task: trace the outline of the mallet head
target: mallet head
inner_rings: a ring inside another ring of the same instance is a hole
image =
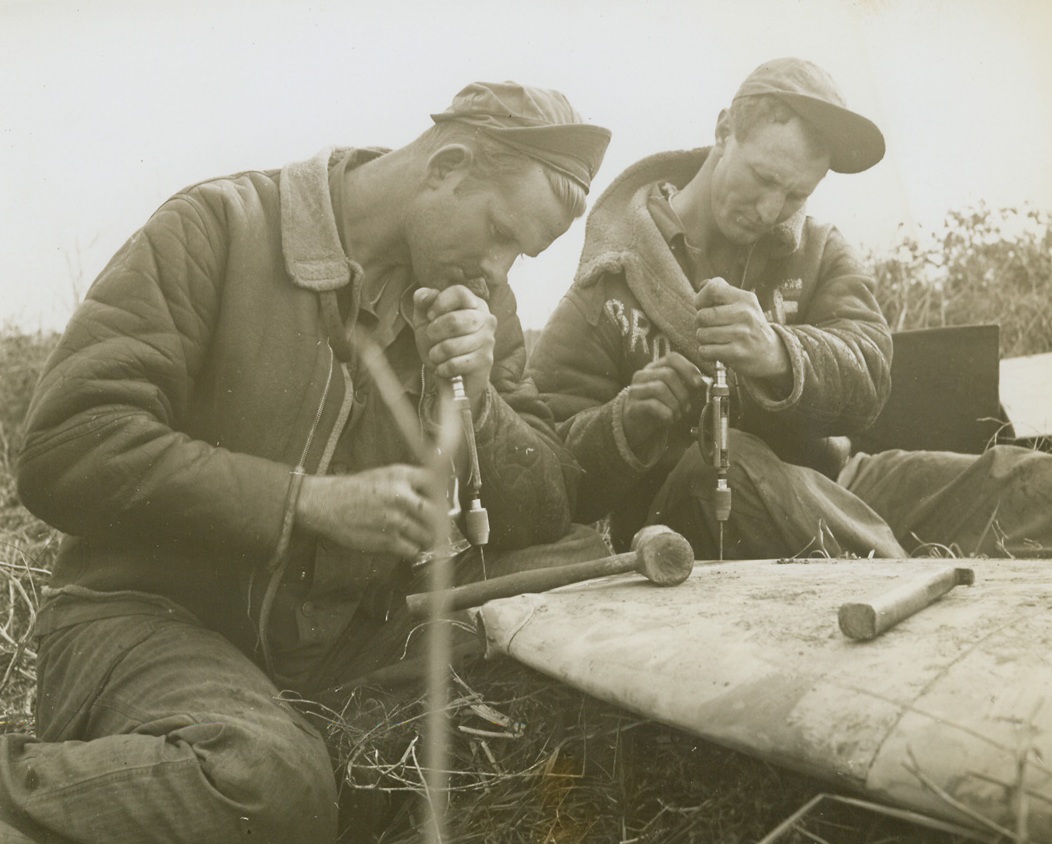
[[[694,554],[690,543],[681,535],[664,525],[648,525],[639,530],[632,539],[631,547],[638,557],[636,569],[654,583],[660,586],[673,586],[684,582],[691,574],[694,564]]]

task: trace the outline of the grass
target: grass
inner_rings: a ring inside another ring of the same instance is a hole
[[[561,842],[626,841],[742,841],[755,839],[813,793],[817,785],[605,705],[506,660],[479,664],[459,677],[449,710],[452,739],[450,838],[456,841]],[[399,702],[391,712],[369,696],[349,701],[348,708],[330,719],[329,728],[349,763],[348,777],[362,793],[384,793],[390,827],[383,842],[413,842],[420,811],[421,777],[414,748],[420,743],[420,704]]]
[[[57,338],[51,335],[29,335],[7,330],[0,338],[0,495],[0,731],[32,726],[32,703],[35,690],[35,653],[32,645],[31,630],[43,585],[47,582],[58,538],[57,532],[34,517],[18,501],[13,476],[14,461],[21,444],[21,424],[36,379]]]
[[[611,707],[508,660],[478,663],[457,677],[448,716],[453,740],[449,841],[580,844],[594,842],[703,844],[757,841],[829,786]],[[322,718],[348,766],[346,781],[354,789],[359,813],[367,804],[377,826],[387,831],[378,842],[401,844],[418,841],[423,814],[423,775],[419,767],[421,704],[362,694],[350,700],[344,710]],[[843,811],[836,822],[851,842],[950,843],[964,838],[934,837],[930,830],[900,822],[897,837],[888,837],[891,819]],[[807,829],[802,819],[796,830]]]

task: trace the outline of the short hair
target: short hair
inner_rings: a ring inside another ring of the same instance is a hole
[[[736,139],[745,142],[760,125],[785,124],[797,117],[803,129],[806,142],[813,153],[831,154],[831,148],[823,136],[818,130],[783,101],[775,95],[761,94],[734,99],[728,111],[732,131]]]
[[[562,206],[572,213],[573,218],[581,218],[586,208],[586,192],[581,185],[568,176],[553,169],[534,159],[496,141],[478,127],[455,121],[437,124],[429,129],[418,139],[424,149],[430,152],[450,143],[461,143],[471,148],[474,156],[473,167],[473,178],[477,181],[523,174],[534,164],[540,165],[555,196]]]

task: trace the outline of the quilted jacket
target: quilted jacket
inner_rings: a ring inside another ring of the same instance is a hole
[[[585,243],[575,281],[552,315],[530,359],[529,372],[554,413],[560,431],[584,471],[577,493],[577,519],[591,522],[641,494],[640,481],[646,475],[651,493],[691,439],[688,429],[698,418],[688,419],[665,450],[637,456],[628,445],[620,422],[624,391],[636,370],[674,349],[708,371],[709,365],[698,358],[694,332],[694,291],[650,213],[647,202],[657,184],[666,182],[680,189],[697,173],[709,151],[705,149],[661,153],[642,160],[624,171],[599,198],[588,219]],[[819,224],[801,212],[761,239],[743,259],[739,279],[727,279],[755,292],[791,358],[793,386],[788,397],[770,395],[761,383],[732,375],[732,424],[767,440],[784,460],[822,468],[828,460],[827,437],[864,430],[878,415],[890,390],[891,335],[872,292],[872,279],[835,227]]]
[[[169,199],[119,251],[97,279],[48,362],[30,407],[18,474],[19,494],[29,510],[65,533],[52,585],[151,592],[173,599],[240,643],[250,645],[254,632],[248,616],[249,583],[293,554],[295,570],[309,571],[314,544],[292,530],[292,470],[326,473],[338,433],[349,425],[352,461],[339,472],[414,460],[373,384],[355,359],[340,360],[322,318],[327,297],[357,280],[339,242],[328,184],[328,168],[353,155],[356,165],[382,154],[383,150],[330,150],[281,171],[251,171],[194,185]],[[475,420],[482,479],[482,499],[491,519],[490,544],[497,550],[553,541],[569,529],[571,507],[565,475],[573,466],[532,383],[524,378],[525,350],[512,291],[503,284],[485,291],[498,323],[495,362],[482,413]],[[384,352],[410,399],[427,420],[428,387],[408,325]],[[383,561],[347,552],[346,569],[354,575],[383,569]]]

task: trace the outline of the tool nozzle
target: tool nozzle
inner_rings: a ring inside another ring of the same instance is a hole
[[[473,545],[482,546],[488,544],[490,528],[487,510],[481,506],[479,498],[472,498],[468,508],[464,513],[464,533],[466,537]]]
[[[715,490],[714,503],[714,507],[717,520],[724,523],[729,517],[731,510],[731,500],[732,496],[730,487],[726,485],[726,481],[720,479]]]
[[[463,379],[461,375],[455,375],[450,380],[452,386],[454,401],[458,402],[467,401],[467,396]]]

